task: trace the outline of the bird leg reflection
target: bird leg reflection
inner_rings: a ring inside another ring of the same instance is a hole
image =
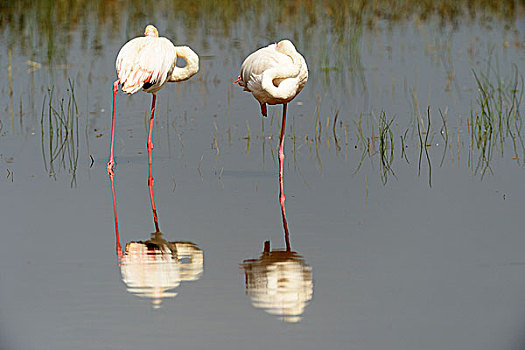
[[[153,181],[148,181],[148,185],[150,194],[150,198],[152,206],[153,215],[155,227],[156,232],[160,232],[158,221],[157,211],[156,210],[154,198],[153,189]]]
[[[286,113],[286,105],[284,105],[283,122],[281,132],[281,141],[279,153],[280,165],[279,179],[280,183],[280,201],[286,245],[286,249],[271,249],[270,241],[265,241],[263,251],[258,259],[250,259],[244,260],[241,266],[245,274],[245,282],[246,294],[250,296],[251,302],[254,307],[263,309],[270,314],[277,315],[285,322],[299,322],[306,307],[312,298],[313,290],[312,270],[301,255],[292,251],[287,223],[285,208],[285,201],[283,181],[283,167],[284,157],[283,148]]]
[[[116,245],[116,252],[119,259],[122,255],[122,251],[119,238],[119,232],[117,216],[117,211],[116,200],[114,182],[114,174],[112,170],[110,174],[109,174],[111,182],[112,192],[113,197],[114,217],[115,225]]]
[[[291,251],[289,236],[289,231],[288,231],[286,215],[285,208],[285,197],[283,179],[284,154],[284,140],[286,120],[286,115],[287,105],[286,102],[283,106],[283,113],[281,129],[280,137],[279,160],[279,172],[280,194],[280,201],[282,216],[283,223],[283,227],[285,234],[286,250]]]
[[[119,80],[116,80],[113,84],[113,102],[112,123],[112,132],[111,143],[110,158],[107,167],[108,174],[111,176],[113,173],[114,159],[113,155],[114,143],[115,119],[116,105],[116,98],[118,90],[119,82]]]
[[[150,234],[150,239],[143,241],[133,241],[126,243],[124,251],[121,249],[117,216],[116,196],[114,182],[114,174],[112,172],[110,176],[113,201],[117,258],[123,281],[127,287],[128,292],[141,297],[151,298],[152,306],[155,310],[160,308],[164,298],[173,298],[178,294],[173,290],[178,287],[181,282],[198,280],[202,274],[204,263],[202,250],[193,243],[185,241],[174,241],[170,242],[163,238],[158,229],[158,222],[155,215],[155,225],[158,231]],[[150,180],[150,195],[154,206],[152,182]]]
[[[157,213],[154,200],[153,190],[153,186],[154,182],[152,168],[152,149],[153,151],[152,135],[154,115],[156,98],[156,94],[153,94],[150,120],[149,133],[147,144],[149,165],[148,188],[149,186],[150,197],[153,214],[156,232],[160,232],[158,221]]]

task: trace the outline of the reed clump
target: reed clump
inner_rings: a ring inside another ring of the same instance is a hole
[[[41,126],[41,142],[42,154],[45,168],[48,174],[51,178],[56,179],[56,175],[59,170],[65,170],[71,177],[71,186],[76,186],[76,173],[79,155],[79,112],[75,96],[74,83],[69,79],[69,86],[63,97],[57,97],[55,91],[54,87],[48,89],[48,94],[44,97],[40,122]]]
[[[478,92],[476,100],[476,106],[472,109],[469,122],[472,128],[470,144],[474,146],[479,153],[477,163],[472,168],[483,177],[487,171],[492,173],[490,163],[495,153],[504,156],[506,140],[511,139],[513,156],[522,166],[525,153],[525,146],[522,136],[522,118],[520,110],[524,92],[524,79],[517,66],[513,64],[513,71],[510,77],[503,77],[496,62],[494,66],[489,59],[486,72],[473,70]]]

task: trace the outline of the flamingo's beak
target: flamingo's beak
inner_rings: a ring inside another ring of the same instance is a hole
[[[144,35],[147,36],[153,37],[157,37],[159,36],[158,31],[153,25],[148,25],[145,29]]]

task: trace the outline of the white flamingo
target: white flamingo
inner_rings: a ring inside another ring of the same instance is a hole
[[[235,81],[247,91],[251,92],[261,105],[261,112],[265,117],[267,114],[267,109],[266,104],[274,105],[277,104],[283,104],[283,112],[280,136],[279,161],[280,199],[285,230],[287,232],[286,217],[284,206],[283,172],[284,154],[283,150],[286,118],[287,103],[294,99],[297,94],[302,90],[308,78],[308,70],[305,59],[296,49],[290,40],[283,40],[279,42],[260,49],[252,53],[245,59],[241,67],[241,71],[237,81]]]
[[[199,71],[199,59],[196,53],[186,46],[176,46],[167,38],[159,37],[158,30],[152,25],[148,25],[145,30],[144,37],[137,37],[127,42],[121,49],[116,60],[116,69],[118,78],[113,84],[113,99],[112,132],[110,158],[107,166],[108,174],[113,175],[114,159],[113,155],[114,141],[116,94],[120,83],[122,87],[122,91],[128,94],[133,94],[141,89],[153,95],[148,139],[147,143],[150,171],[149,183],[153,181],[151,174],[152,151],[153,145],[151,140],[156,98],[156,93],[168,82],[175,82],[187,80]],[[183,68],[176,66],[177,57],[181,57],[187,62]]]

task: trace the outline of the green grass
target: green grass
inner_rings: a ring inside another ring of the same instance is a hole
[[[388,120],[386,115],[384,111],[380,115],[378,126],[379,134],[379,143],[378,148],[380,161],[381,179],[385,185],[387,181],[387,177],[389,173],[396,177],[391,167],[394,159],[394,135],[391,126],[394,120],[393,118]]]
[[[55,94],[54,86],[48,90],[48,95],[44,97],[41,116],[41,140],[42,154],[45,168],[51,178],[56,179],[56,175],[59,170],[65,170],[71,177],[70,186],[76,186],[76,172],[78,163],[79,151],[79,114],[75,96],[74,83],[69,80],[69,87],[66,91],[63,97],[58,98]]]
[[[470,114],[470,123],[472,127],[471,142],[479,153],[477,163],[473,168],[476,173],[480,173],[482,177],[488,172],[493,173],[490,163],[495,153],[503,156],[505,151],[505,144],[507,139],[512,139],[514,158],[523,164],[523,159],[525,155],[525,149],[523,139],[521,135],[522,123],[520,108],[524,91],[524,80],[516,65],[513,66],[513,74],[509,77],[501,76],[498,64],[493,65],[490,58],[487,63],[487,68],[485,72],[472,70],[477,84],[478,92],[475,106]]]
[[[417,156],[417,173],[421,176],[425,160],[428,171],[428,184],[432,188],[432,145],[436,144],[434,138],[436,133],[441,134],[442,148],[439,166],[443,167],[448,152],[453,161],[455,156],[460,169],[462,149],[468,145],[468,157],[465,165],[482,179],[487,173],[495,174],[490,164],[496,154],[503,158],[507,153],[520,167],[525,165],[525,143],[522,136],[523,119],[520,110],[525,89],[524,79],[517,66],[513,65],[512,74],[503,77],[496,65],[489,60],[485,71],[472,71],[477,90],[470,115],[467,119],[466,125],[462,125],[462,116],[455,116],[457,120],[457,154],[450,153],[451,145],[448,122],[451,117],[447,109],[438,108],[442,126],[437,126],[432,122],[430,105],[427,107],[426,120],[418,115],[410,120],[407,128],[394,127],[394,118],[388,118],[386,112],[382,110],[378,119],[372,114],[360,114],[357,120],[354,120],[355,144],[354,148],[360,152],[360,159],[354,173],[359,172],[367,158],[373,164],[376,160],[379,165],[379,174],[382,181],[386,185],[389,173],[395,177],[394,168],[395,162],[394,149],[400,147],[400,158],[410,165],[410,157]],[[415,143],[419,145],[417,155],[406,151]],[[416,95],[413,91],[413,101],[414,114],[418,111]],[[336,124],[332,133],[336,135]]]

